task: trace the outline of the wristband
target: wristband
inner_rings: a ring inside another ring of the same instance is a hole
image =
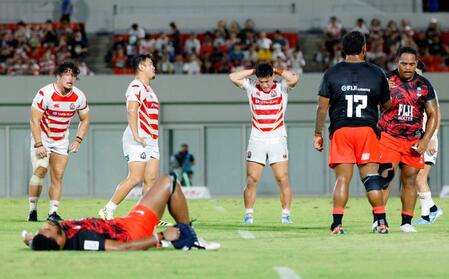
[[[39,142],[34,144],[34,148],[38,148],[43,146],[42,142]]]
[[[81,141],[83,141],[83,138],[79,137],[81,136],[76,136],[76,140],[77,139]]]
[[[322,132],[315,131],[314,135],[317,136],[322,136]]]
[[[280,76],[282,76],[282,75],[284,71],[284,69],[280,68],[275,68],[274,72],[276,72],[274,73]]]

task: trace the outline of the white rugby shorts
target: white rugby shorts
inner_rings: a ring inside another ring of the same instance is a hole
[[[155,158],[153,159],[159,160],[160,155],[159,152],[158,140],[147,139],[147,144],[145,147],[141,144],[135,141],[131,133],[126,129],[122,137],[123,151],[124,156],[128,163],[133,162],[146,162],[150,160],[150,158]]]
[[[63,139],[58,141],[54,141],[50,139],[42,133],[41,136],[42,143],[45,148],[46,149],[48,154],[53,152],[59,154],[68,156],[69,140],[67,136]],[[34,138],[31,136],[30,152],[32,157],[36,155],[35,153],[36,148],[34,147],[35,143]]]
[[[275,163],[284,161],[288,161],[288,156],[287,137],[278,137],[274,138],[250,138],[248,145],[246,156],[246,160],[252,162],[256,162],[265,165],[267,161],[269,165]]]

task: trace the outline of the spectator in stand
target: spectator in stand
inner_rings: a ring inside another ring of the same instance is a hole
[[[263,45],[266,46],[262,48],[259,46],[258,54],[257,59],[259,64],[262,63],[270,63],[272,59],[272,53],[270,49],[271,48],[264,48],[268,45]]]
[[[184,72],[184,63],[182,54],[178,54],[175,56],[175,60],[173,64],[173,73],[176,74],[183,74]]]
[[[119,48],[114,54],[112,58],[111,63],[113,68],[126,68],[128,65],[127,60],[128,62],[128,59],[123,48]]]
[[[238,22],[234,20],[234,21],[231,22],[229,26],[229,33],[236,33],[239,38],[242,39],[240,35],[241,34],[241,30],[240,26]]]
[[[171,45],[171,43],[166,33],[161,32],[160,34],[159,32],[159,36],[156,40],[155,44],[155,48],[158,53],[162,53],[162,49],[165,48],[172,52],[173,48]]]
[[[384,32],[381,26],[381,21],[377,18],[373,18],[371,21],[371,27],[369,31],[369,40],[377,40],[383,38],[383,32]]]
[[[259,49],[270,49],[272,45],[272,40],[268,38],[265,32],[260,32],[259,37],[257,41],[257,46],[258,44]]]
[[[64,21],[70,22],[72,14],[73,14],[73,5],[71,2],[71,0],[62,0],[61,3],[61,16],[60,20],[61,22]]]
[[[201,72],[201,62],[197,56],[193,53],[189,55],[188,62],[184,64],[184,68],[183,69],[184,73],[191,75],[196,74],[200,74]]]
[[[70,47],[72,58],[73,59],[81,61],[84,61],[87,55],[88,50],[87,41],[83,39],[82,35],[80,31],[76,31],[74,34],[72,41],[70,43]]]
[[[139,39],[138,42],[138,53],[139,55],[152,54],[155,50],[155,46],[156,40],[154,40],[151,36],[151,34],[146,34],[144,39]]]
[[[439,28],[438,22],[436,18],[432,18],[430,21],[428,26],[426,30],[426,36],[428,39],[432,38],[436,36],[440,36],[441,31],[440,30],[440,26]]]
[[[214,35],[215,39],[214,37],[213,45],[214,47],[221,48],[221,47],[225,46],[226,42],[226,38],[222,36],[219,32],[215,32]]]
[[[405,28],[404,32],[402,32],[401,39],[401,43],[400,43],[402,47],[404,46],[408,46],[414,48],[412,49],[417,49],[418,47],[415,42],[413,36],[414,36],[414,32],[412,28],[411,27],[407,25]]]
[[[173,48],[174,54],[176,55],[181,53],[181,34],[175,22],[170,22],[170,26],[171,32],[170,36],[171,40],[171,44]]]
[[[366,58],[367,62],[375,64],[383,68],[385,67],[386,59],[386,55],[383,50],[383,40],[381,37],[377,37],[377,38],[372,40],[371,43],[370,49],[366,54]]]
[[[82,61],[78,63],[77,64],[77,65],[80,71],[80,76],[90,76],[94,75],[94,72],[89,69],[86,63],[87,62]]]
[[[157,64],[157,67],[158,73],[167,74],[173,74],[174,72],[174,68],[173,63],[170,62],[168,52],[167,52],[163,54],[160,60]]]
[[[240,36],[241,40],[244,44],[248,45],[253,42],[254,36],[255,38],[254,34],[256,33],[255,29],[255,25],[253,20],[251,19],[247,19],[244,24],[244,28],[241,31]]]
[[[202,61],[202,65],[201,72],[204,74],[210,74],[215,73],[214,65],[211,61],[210,58],[210,54],[206,53],[207,54],[204,54]]]
[[[203,42],[201,45],[200,53],[200,57],[204,57],[206,55],[210,56],[213,50],[212,34],[210,32],[206,32],[204,38]]]
[[[359,18],[356,20],[356,24],[352,31],[358,31],[360,32],[367,37],[369,36],[369,29],[366,27],[365,22],[363,18]]]
[[[292,52],[288,58],[289,68],[292,71],[298,74],[302,74],[303,72],[303,68],[305,67],[306,63],[303,53],[298,45],[295,50]]]
[[[240,43],[240,38],[239,38],[237,33],[229,33],[229,37],[226,41],[226,46],[227,50],[232,50],[236,44]]]
[[[199,55],[200,54],[201,44],[199,40],[198,41],[197,36],[195,33],[191,33],[189,37],[185,42],[184,47],[184,52],[188,55],[192,54],[193,53],[197,55]]]
[[[334,55],[330,61],[330,66],[333,66],[343,61],[344,61],[344,59],[342,53],[342,49],[341,45],[335,45],[334,50]]]
[[[43,75],[52,75],[54,72],[56,66],[55,63],[55,55],[53,55],[50,49],[47,49],[44,54],[39,64],[40,68],[40,74]]]
[[[216,29],[214,31],[215,34],[220,36],[221,37],[226,39],[229,38],[229,34],[228,30],[226,26],[226,22],[223,20],[219,20],[217,23]]]
[[[236,43],[233,48],[229,51],[228,55],[228,59],[231,63],[235,64],[236,63],[242,64],[241,63],[245,57],[243,50],[242,52],[242,47],[240,43]]]
[[[274,37],[272,43],[274,45],[278,44],[279,45],[283,48],[283,47],[288,46],[289,46],[289,44],[288,40],[283,37],[283,35],[280,30],[275,30]]]
[[[251,44],[248,48],[247,51],[244,52],[245,56],[245,62],[246,60],[245,66],[249,67],[248,68],[252,67],[256,65],[258,61],[258,50],[256,45],[255,44]]]
[[[131,42],[131,37],[134,37],[134,42],[137,42],[138,39],[145,38],[145,32],[143,28],[139,27],[140,26],[136,23],[132,24],[130,29],[128,32],[130,39]]]

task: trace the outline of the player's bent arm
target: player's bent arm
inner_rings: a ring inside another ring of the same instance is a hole
[[[388,100],[388,101],[382,104],[382,106],[385,110],[389,110],[391,107],[391,100]]]
[[[254,74],[256,70],[252,69],[246,69],[248,70],[243,70],[239,71],[229,74],[229,77],[232,82],[237,86],[240,87],[242,86],[245,79],[246,78]]]
[[[79,112],[78,112],[80,120],[79,127],[78,125],[78,130],[76,135],[77,139],[78,137],[82,139],[84,138],[88,131],[90,124],[90,117],[91,119],[90,112],[88,111],[85,112],[81,111]]]
[[[280,75],[284,80],[285,78],[286,84],[287,84],[289,88],[291,88],[295,87],[299,80],[299,75],[296,73],[291,71],[278,69],[275,70],[276,74]]]
[[[139,102],[135,101],[128,101],[128,110],[127,108],[128,116],[128,123],[131,130],[132,134],[134,138],[138,138],[139,137],[138,130],[137,122],[138,116],[138,109],[140,105]]]
[[[428,119],[427,119],[425,132],[423,138],[425,140],[428,142],[432,137],[437,127],[438,121],[438,111],[439,109],[436,101],[435,100],[431,100],[427,102],[426,103],[425,112],[427,115]]]
[[[43,116],[43,112],[33,107],[31,107],[31,115],[30,122],[31,132],[35,143],[39,143],[43,140],[41,140],[41,135],[40,122]]]
[[[326,119],[326,115],[329,108],[329,98],[324,98],[326,97],[319,96],[318,99],[318,104],[316,114],[315,129],[315,133],[322,133],[323,128],[325,119]]]

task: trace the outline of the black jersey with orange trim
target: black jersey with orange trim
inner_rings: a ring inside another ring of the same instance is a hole
[[[400,77],[398,70],[390,72],[387,77],[394,85],[390,88],[391,94],[391,100],[392,104],[390,109],[382,112],[378,126],[380,130],[389,134],[397,138],[408,140],[413,140],[421,138],[423,134],[423,119],[427,102],[436,99],[436,94],[434,89],[429,81],[421,75],[415,73],[414,77],[410,80],[405,80]]]
[[[343,127],[359,127],[366,126],[371,127],[379,137],[380,133],[377,128],[377,124],[379,116],[379,106],[389,101],[390,97],[388,84],[386,76],[382,69],[375,65],[365,62],[354,63],[344,62],[340,62],[332,67],[325,73],[321,83],[318,95],[329,99],[329,112],[330,122],[329,131],[331,136],[336,129]]]
[[[93,218],[86,218],[88,219],[74,220],[70,220],[61,222],[62,229],[66,235],[66,242],[63,248],[65,250],[105,250],[105,240],[109,239],[121,241],[129,241],[130,237],[128,233],[124,228],[124,227],[113,220],[105,220]]]

